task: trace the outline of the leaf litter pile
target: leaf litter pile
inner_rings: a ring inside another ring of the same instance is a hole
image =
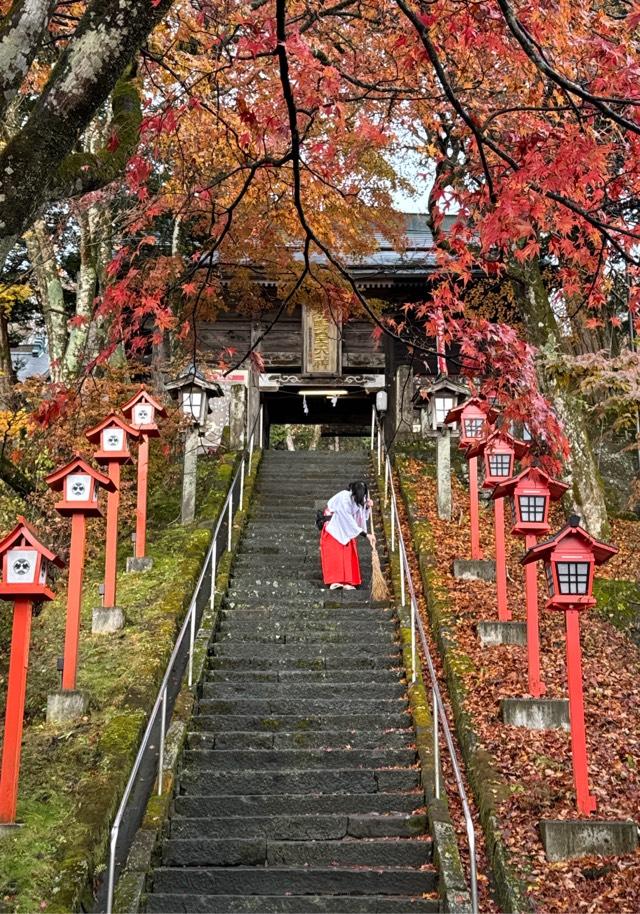
[[[469,556],[468,492],[458,479],[453,480],[454,521],[446,522],[437,517],[434,480],[426,475],[420,460],[406,460],[407,481],[415,485],[417,515],[429,521],[439,553],[436,565],[437,582],[447,590],[455,621],[455,640],[467,692],[466,703],[483,747],[490,753],[508,789],[499,807],[501,829],[519,877],[526,883],[536,912],[609,912],[634,914],[640,910],[640,853],[618,857],[591,857],[553,863],[547,861],[539,836],[539,820],[578,818],[573,787],[569,733],[560,730],[536,731],[504,726],[499,717],[499,699],[527,695],[526,646],[481,647],[476,632],[476,622],[497,620],[495,585],[480,581],[456,581],[451,573],[453,558]],[[597,614],[588,611],[581,616],[581,637],[590,786],[599,803],[595,819],[640,819],[640,651],[627,636]],[[539,578],[541,667],[547,698],[566,698],[564,615],[544,609],[546,591],[541,573]],[[506,517],[509,604],[514,620],[526,620],[522,570],[519,560],[524,551],[521,541],[508,535],[510,524]],[[612,539],[623,555],[607,573],[637,579],[638,552],[634,547],[639,523],[614,521]],[[481,509],[481,542],[486,558],[494,557],[492,505]],[[562,525],[562,513],[552,518],[552,533]]]

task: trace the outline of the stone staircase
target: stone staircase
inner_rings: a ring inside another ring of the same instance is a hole
[[[393,608],[371,605],[368,592],[371,571],[370,550],[364,537],[359,542],[364,585],[359,592],[330,592],[322,586],[314,506],[354,479],[369,476],[368,454],[270,451],[264,454],[248,524],[235,559],[233,574],[182,762],[177,793],[158,865],[148,881],[147,912],[216,912],[228,914],[266,914],[434,912],[438,910],[431,841],[427,833],[414,740]]]

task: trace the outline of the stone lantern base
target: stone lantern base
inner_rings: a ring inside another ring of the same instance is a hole
[[[617,820],[577,819],[575,820],[542,820],[539,824],[542,841],[548,860],[555,861],[594,855],[610,856],[633,853],[638,846],[638,825],[632,821]]]
[[[75,690],[65,690],[55,693],[49,694],[47,698],[47,707],[46,720],[48,724],[59,724],[71,722],[81,718],[87,713],[88,701],[86,695],[79,691]]]
[[[124,611],[119,607],[98,607],[93,609],[92,630],[92,634],[111,634],[123,629],[125,622]]]

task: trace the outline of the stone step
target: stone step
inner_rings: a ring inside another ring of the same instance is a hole
[[[301,612],[297,619],[277,620],[272,618],[265,622],[254,617],[246,618],[240,614],[235,618],[223,619],[218,635],[222,637],[233,635],[243,637],[253,634],[254,637],[271,636],[287,636],[298,635],[305,636],[316,635],[320,637],[331,635],[343,635],[394,638],[397,629],[393,620],[359,619],[334,619],[330,618],[318,619],[309,618]]]
[[[416,749],[334,750],[330,751],[309,749],[255,750],[193,749],[187,749],[183,752],[182,761],[187,769],[199,768],[205,770],[241,771],[248,770],[326,770],[336,768],[340,769],[387,768],[410,767],[416,763]]]
[[[249,627],[256,625],[286,626],[300,624],[319,625],[385,625],[394,626],[398,618],[392,609],[347,608],[339,609],[302,609],[283,606],[280,610],[255,608],[244,610],[226,607],[221,612],[222,623],[231,622],[238,622]]]
[[[153,890],[159,892],[217,895],[311,894],[315,893],[377,895],[420,894],[433,891],[435,887],[435,872],[431,870],[417,870],[412,868],[362,869],[355,867],[310,867],[306,868],[284,867],[269,868],[240,866],[220,867],[159,867],[153,873]]]
[[[290,817],[294,811],[296,816],[317,818],[324,816],[357,816],[371,819],[371,828],[375,827],[374,819],[381,820],[387,816],[394,817],[411,816],[423,813],[424,795],[419,791],[400,793],[367,793],[308,795],[291,794],[275,795],[215,796],[199,795],[177,795],[174,799],[175,816],[172,822],[172,834],[174,825],[182,817],[201,823],[203,836],[216,836],[207,831],[207,824],[218,817],[239,818],[248,825],[252,821],[259,818]],[[387,827],[382,823],[381,828]]]
[[[236,714],[208,714],[201,712],[192,719],[191,724],[194,730],[205,731],[213,734],[228,732],[256,732],[291,733],[324,730],[350,730],[383,733],[387,730],[405,729],[410,722],[409,711],[405,709],[392,713],[375,712],[375,708],[371,708],[370,713],[358,714],[322,714],[308,715],[297,713],[288,715],[260,714],[256,715]]]
[[[226,731],[218,734],[205,731],[189,732],[187,744],[189,748],[226,749],[331,749],[366,748],[373,749],[406,748],[414,745],[415,735],[412,729],[377,731],[344,730],[340,731],[327,730],[279,733],[248,731]]]
[[[380,896],[311,895],[313,894],[272,896],[251,895],[243,896],[178,895],[153,893],[148,897],[146,909],[149,914],[232,914],[433,914],[440,911],[438,897]]]
[[[390,644],[385,647],[386,655],[380,648],[366,644],[331,644],[315,645],[293,644],[273,644],[221,642],[215,642],[212,647],[215,656],[224,657],[244,658],[253,661],[261,661],[271,659],[303,660],[321,657],[335,659],[342,659],[351,661],[358,658],[366,658],[382,661],[384,656],[398,658],[399,652]]]
[[[245,670],[205,670],[205,681],[231,684],[248,682],[259,683],[292,683],[309,684],[314,683],[323,684],[334,683],[338,684],[351,683],[355,685],[371,683],[394,684],[399,682],[403,671],[397,670],[335,670],[330,672],[319,670],[306,671],[302,670],[287,671],[283,670],[260,670],[249,669]]]
[[[349,699],[354,698],[370,700],[400,698],[406,695],[406,687],[401,684],[359,683],[323,683],[303,684],[298,682],[282,683],[265,683],[256,688],[255,682],[228,684],[205,682],[202,694],[203,698],[221,699],[248,698],[255,700],[255,696],[259,695],[261,700],[272,698],[280,699],[301,698],[325,699],[332,696]]]
[[[426,843],[398,838],[379,839],[370,841],[354,840],[277,840],[256,835],[239,837],[178,839],[171,838],[163,848],[162,861],[164,866],[195,867],[249,866],[296,867],[420,867],[430,862]]]
[[[253,665],[262,669],[274,669],[292,671],[311,671],[315,670],[330,671],[336,669],[360,670],[397,668],[400,662],[400,655],[396,653],[383,656],[370,656],[345,658],[340,656],[318,656],[316,651],[314,656],[273,656],[256,659]],[[211,655],[207,661],[209,669],[245,670],[248,665],[246,656]]]
[[[217,793],[228,794],[289,794],[293,793],[314,794],[326,792],[337,793],[370,792],[390,792],[411,790],[419,786],[419,774],[417,768],[368,768],[292,770],[284,769],[267,771],[247,769],[243,771],[221,772],[217,769],[196,768],[184,769],[180,778],[181,792],[195,792],[213,795]]]
[[[252,697],[245,699],[201,699],[199,703],[199,714],[266,716],[277,715],[305,715],[310,716],[358,714],[398,714],[408,706],[405,698],[381,699],[376,698],[338,699],[291,699],[281,698],[261,699]]]
[[[398,641],[395,631],[379,631],[355,627],[345,630],[335,632],[309,629],[300,631],[290,630],[270,632],[256,630],[252,632],[246,629],[242,630],[233,629],[220,632],[216,643],[221,645],[229,643],[248,644],[282,644],[291,645],[295,644],[328,646],[333,645],[350,645],[366,639],[368,646],[372,649],[376,647],[381,651],[391,650]]]
[[[358,838],[408,838],[424,835],[427,825],[426,813],[379,815],[370,813],[334,814],[328,815],[300,815],[254,816],[250,818],[243,816],[176,818],[171,823],[171,840],[192,841],[199,839],[219,841],[228,838],[266,838],[276,841],[307,841],[316,842]],[[422,844],[421,860],[417,866],[430,862],[432,849],[431,841],[424,840]],[[337,856],[326,862],[331,863],[333,859],[346,863]],[[193,860],[191,865],[198,865],[198,861]],[[397,865],[388,860],[387,865]]]

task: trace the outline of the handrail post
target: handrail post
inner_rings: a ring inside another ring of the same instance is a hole
[[[392,496],[390,510],[391,545],[391,551],[395,553],[395,513],[396,509],[395,500]]]
[[[119,835],[119,822],[115,822],[112,829],[110,839],[110,851],[108,875],[108,882],[106,910],[107,914],[111,914],[113,907],[115,880],[115,870],[117,843]]]
[[[193,658],[195,642],[195,631],[196,617],[197,597],[190,606],[190,615],[191,613],[190,626],[189,653],[188,660],[188,687],[191,688],[193,683]]]
[[[228,512],[228,552],[231,552],[232,546],[232,532],[233,510],[233,489],[231,489],[229,493]]]
[[[166,724],[167,698],[167,685],[163,691],[160,724],[160,740],[159,753],[158,776],[158,796],[162,796],[163,785],[164,752],[165,746]]]
[[[377,430],[377,474],[379,477],[381,470],[382,443],[381,438],[381,429],[378,423]]]
[[[210,609],[213,611],[215,607],[216,583],[217,542],[217,534],[212,542],[211,561],[211,580],[210,603]]]
[[[373,451],[374,447],[375,426],[376,422],[376,411],[375,404],[372,405],[371,426],[371,433],[370,450]]]
[[[261,404],[259,414],[259,448],[264,450],[264,406],[265,405]]]
[[[417,656],[416,633],[416,615],[417,609],[414,595],[411,599],[411,641],[412,663],[412,682],[415,682],[417,678]]]
[[[440,761],[439,738],[439,724],[437,698],[435,689],[432,685],[432,709],[433,731],[434,763],[434,783],[435,799],[440,800]]]
[[[250,475],[252,471],[252,460],[254,445],[255,432],[252,432],[249,445],[248,469],[248,474]]]
[[[401,604],[404,608],[406,604],[405,573],[404,563],[405,559],[404,542],[401,540],[400,547],[400,573],[401,595]]]
[[[385,471],[384,494],[384,504],[386,505],[388,501],[389,478],[390,474],[390,464],[388,456],[385,462]]]
[[[241,464],[240,485],[240,493],[238,510],[242,511],[243,507],[244,490],[245,472],[245,459],[243,456]]]

